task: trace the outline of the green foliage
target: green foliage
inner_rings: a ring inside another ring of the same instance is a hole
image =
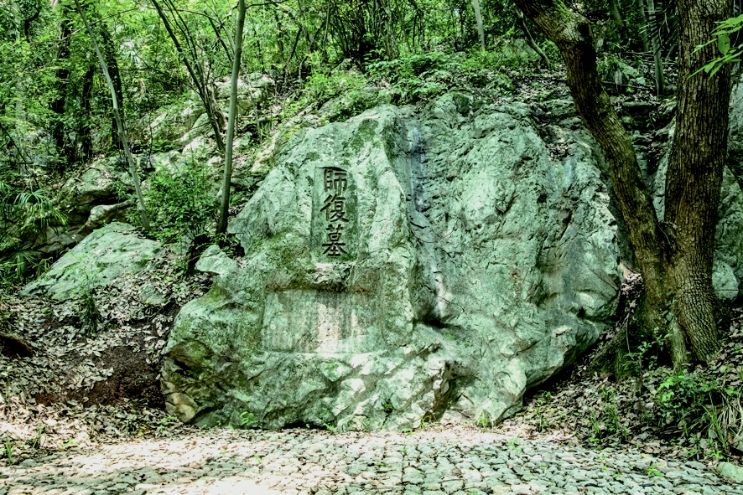
[[[157,433],[161,435],[165,433],[176,426],[181,423],[176,416],[168,415],[158,420]]]
[[[330,71],[320,70],[312,73],[305,83],[302,90],[297,98],[285,107],[282,115],[285,119],[295,115],[302,110],[311,105],[318,108],[331,99],[342,96],[347,100],[344,113],[363,111],[364,101],[369,95],[369,84],[365,76],[355,69],[337,69]]]
[[[20,191],[16,196],[14,203],[18,210],[20,210],[23,221],[18,223],[21,233],[32,232],[43,232],[48,227],[54,225],[66,225],[66,216],[57,207],[46,190],[42,189]]]
[[[641,342],[631,351],[621,354],[617,364],[616,374],[620,377],[626,377],[630,376],[639,377],[646,371],[658,368],[658,356],[662,356],[664,343],[661,341],[646,340]]]
[[[489,414],[484,411],[482,411],[477,418],[476,423],[480,428],[488,428],[492,426],[493,424],[490,418]]]
[[[249,411],[242,411],[239,416],[239,421],[240,427],[245,428],[251,428],[256,426],[258,422],[257,418],[256,418],[255,414]]]
[[[92,288],[88,285],[82,292],[80,295],[80,317],[83,328],[87,334],[95,334],[98,330],[98,325],[101,316],[98,307]]]
[[[4,438],[3,441],[4,452],[4,456],[7,461],[8,465],[13,465],[15,463],[15,459],[14,454],[15,444],[13,440],[9,438]]]
[[[29,278],[41,273],[48,268],[48,261],[42,258],[40,252],[27,249],[18,249],[10,252],[6,255],[0,258],[0,276],[2,279],[1,285],[14,285],[23,283]]]
[[[190,162],[173,171],[166,169],[159,169],[149,177],[149,185],[144,194],[152,229],[152,234],[158,239],[165,242],[173,242],[212,232],[211,226],[214,221],[215,202],[213,189],[215,182],[207,173],[203,165]],[[130,221],[138,222],[138,215],[132,211]]]
[[[546,391],[536,398],[534,406],[535,418],[537,422],[536,429],[539,432],[547,431],[555,427],[556,425],[546,413],[550,410],[550,405],[553,399],[553,393]]]
[[[28,277],[36,275],[47,268],[46,261],[39,252],[28,247],[29,243],[44,235],[48,228],[66,225],[66,217],[57,207],[48,191],[43,188],[30,189],[13,174],[2,175],[0,170],[0,274],[1,284],[14,284],[23,283]]]
[[[743,54],[743,46],[733,44],[732,39],[736,35],[743,29],[743,15],[726,19],[720,23],[713,33],[713,39],[707,43],[697,48],[697,50],[701,49],[711,44],[715,44],[719,53],[719,55],[707,63],[693,75],[703,72],[709,76],[713,76],[727,64],[739,63]]]
[[[642,76],[641,72],[619,56],[612,54],[606,54],[597,61],[599,74],[603,81],[614,84],[616,88],[625,90],[630,92],[639,87],[643,87],[647,85],[646,79]]]
[[[741,389],[721,386],[716,380],[710,379],[697,372],[684,371],[679,373],[669,373],[657,388],[655,395],[656,414],[655,419],[659,425],[671,431],[680,433],[700,448],[719,455],[729,450],[728,440],[740,434],[740,427],[743,411]]]
[[[377,62],[368,66],[370,77],[383,87],[388,87],[395,101],[402,103],[411,103],[428,100],[453,89],[472,88],[499,93],[508,93],[514,89],[510,78],[503,73],[502,69],[521,65],[523,54],[512,51],[482,51],[478,50],[468,54],[459,53],[451,54],[440,52],[417,54],[388,61]]]
[[[646,470],[646,474],[650,477],[664,477],[664,476],[663,472],[659,470],[656,466],[652,465],[650,465]]]
[[[591,411],[591,434],[589,441],[591,444],[598,445],[605,439],[611,437],[617,437],[625,441],[629,436],[629,431],[622,424],[619,414],[619,403],[616,389],[610,385],[601,390],[601,407],[597,412]]]
[[[698,426],[698,421],[705,415],[706,409],[713,401],[713,394],[717,393],[719,388],[717,384],[696,373],[683,372],[681,373],[668,375],[658,387],[656,392],[655,399],[659,412],[659,419],[663,425],[677,427],[687,433],[689,429]]]

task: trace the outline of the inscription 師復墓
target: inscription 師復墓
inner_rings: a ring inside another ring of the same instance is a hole
[[[323,254],[332,257],[339,257],[348,253],[346,240],[344,236],[349,220],[347,212],[347,199],[346,194],[348,187],[347,171],[337,167],[323,167],[322,171],[323,175],[323,191],[325,195],[320,211],[324,214],[325,224],[325,236],[322,244]]]

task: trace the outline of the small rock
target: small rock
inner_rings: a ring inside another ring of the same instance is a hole
[[[729,462],[723,462],[718,465],[717,469],[720,475],[725,478],[731,481],[738,483],[743,483],[743,467]]]

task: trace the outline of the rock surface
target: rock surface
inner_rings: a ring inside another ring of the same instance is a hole
[[[285,494],[349,495],[354,494],[478,495],[482,494],[565,495],[591,494],[694,495],[742,495],[741,485],[719,479],[709,468],[698,462],[668,460],[631,450],[590,450],[552,441],[523,439],[475,430],[448,429],[410,434],[333,434],[304,430],[292,430],[284,432],[258,432],[211,430],[163,439],[146,439],[100,446],[93,450],[64,452],[36,460],[26,460],[15,466],[0,466],[0,492],[11,495],[51,493],[90,494],[145,494],[191,495],[237,493],[256,495]]]
[[[615,310],[619,283],[615,225],[588,140],[575,131],[562,140],[563,156],[555,157],[528,116],[529,108],[517,103],[478,108],[473,97],[449,93],[419,112],[384,105],[349,120],[300,132],[276,157],[277,165],[230,227],[247,253],[242,261],[231,260],[214,248],[207,252],[199,268],[216,274],[212,291],[182,308],[168,342],[163,384],[169,409],[183,420],[204,424],[256,425],[273,428],[302,423],[338,429],[406,429],[448,415],[490,424],[517,408],[525,390],[551,376],[596,339]]]
[[[124,274],[135,273],[144,268],[146,264],[156,256],[161,247],[159,242],[138,237],[135,227],[124,223],[114,222],[94,231],[61,258],[43,275],[26,286],[23,291],[24,294],[45,294],[59,301],[78,296],[86,290],[110,284],[118,277]]]
[[[743,467],[729,462],[721,462],[718,467],[718,471],[721,476],[734,483],[743,484]]]

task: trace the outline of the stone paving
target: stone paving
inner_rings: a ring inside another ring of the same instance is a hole
[[[728,484],[702,463],[665,460],[631,450],[590,450],[550,440],[528,440],[472,429],[452,428],[441,431],[426,431],[408,434],[394,433],[337,434],[307,430],[272,432],[213,430],[192,432],[173,438],[145,439],[100,446],[94,449],[62,452],[0,468],[0,494],[202,494],[418,494],[425,495],[520,494],[628,494],[647,495],[662,494],[743,495],[743,486]]]

